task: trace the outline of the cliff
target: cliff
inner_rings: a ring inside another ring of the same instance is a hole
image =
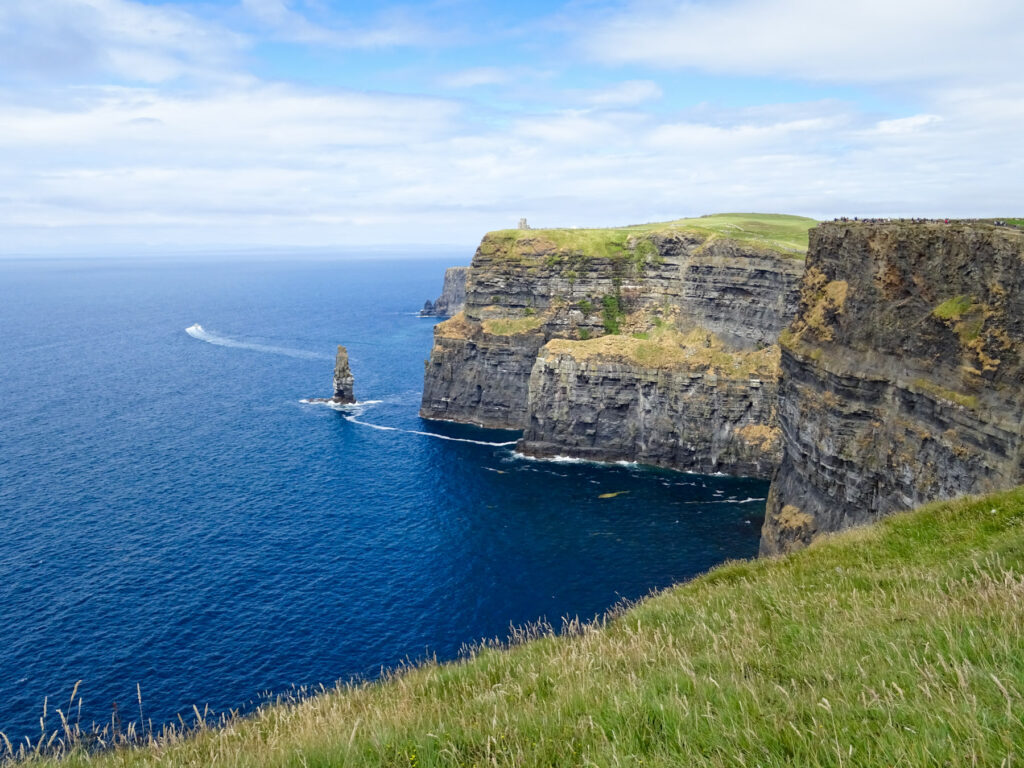
[[[332,402],[340,404],[352,404],[356,402],[354,394],[354,378],[349,366],[347,351],[344,346],[340,345],[337,347],[336,362],[333,379],[333,386],[334,392]]]
[[[442,291],[441,295],[434,301],[427,300],[419,315],[423,316],[451,317],[463,310],[466,298],[466,281],[469,268],[464,266],[448,268],[445,273]]]
[[[1009,487],[1024,481],[1024,362],[1024,233],[1014,228],[983,223],[870,223],[834,222],[812,230],[798,317],[782,337],[779,415],[783,438],[783,458],[770,492],[761,545],[762,554],[782,552],[806,543],[817,535],[865,522],[925,502]]]
[[[541,351],[530,376],[527,424],[519,450],[527,455],[548,456],[560,454],[600,461],[626,460],[705,473],[719,472],[769,478],[782,456],[776,416],[778,349],[776,345],[750,350],[734,350],[712,334],[700,329],[684,335],[661,328],[645,338],[609,336],[587,341],[550,341]]]
[[[526,430],[520,450],[535,455],[565,454],[605,459],[637,459],[685,469],[710,469],[763,475],[778,463],[778,445],[772,436],[774,373],[740,371],[751,362],[743,357],[773,344],[796,310],[806,232],[813,221],[792,216],[723,215],[651,225],[602,230],[512,230],[490,233],[481,241],[468,274],[465,312],[436,327],[434,347],[426,367],[421,416]],[[736,365],[706,365],[691,353],[712,345],[718,355],[737,355]],[[613,354],[606,341],[620,339]]]

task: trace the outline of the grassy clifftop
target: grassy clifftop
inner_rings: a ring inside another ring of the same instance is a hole
[[[782,766],[1009,765],[1024,756],[1024,488],[986,498],[939,504],[827,539],[784,559],[733,563],[649,599],[603,626],[581,627],[560,637],[543,636],[509,650],[485,649],[464,662],[416,668],[379,684],[324,694],[295,705],[268,707],[256,716],[165,744],[93,756],[73,752],[67,764],[110,766],[614,766]]]
[[[555,251],[607,258],[629,255],[635,258],[646,259],[651,237],[687,232],[713,239],[730,239],[801,259],[808,248],[808,231],[819,222],[809,218],[776,214],[749,214],[735,213],[710,215],[702,217],[613,228],[504,230],[488,233],[480,247],[487,254],[495,254],[542,257]]]

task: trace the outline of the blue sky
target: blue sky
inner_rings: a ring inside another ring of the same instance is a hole
[[[775,211],[815,216],[1010,215],[1024,213],[1024,162],[1019,148],[1024,119],[1024,4],[1002,0],[859,0],[832,4],[802,0],[645,0],[491,3],[456,0],[397,4],[311,0],[0,0],[0,254],[451,244],[470,248],[484,231],[513,225],[523,215],[536,226],[602,226],[728,211]]]

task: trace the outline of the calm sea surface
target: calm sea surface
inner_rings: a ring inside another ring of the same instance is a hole
[[[141,688],[145,714],[157,724],[207,704],[218,711],[245,706],[261,693],[375,675],[383,668],[428,654],[451,659],[464,643],[508,635],[509,625],[568,616],[590,618],[613,605],[699,573],[724,559],[755,555],[767,483],[682,474],[646,468],[523,460],[501,445],[516,434],[425,422],[416,415],[433,322],[414,316],[424,299],[437,296],[448,260],[376,260],[206,263],[103,261],[0,262],[0,729],[13,738],[38,733],[44,698],[62,707],[79,679],[86,721],[108,721],[115,700],[127,719],[137,713],[136,684]],[[348,414],[299,401],[330,394],[334,347],[347,344],[359,399],[369,403]]]

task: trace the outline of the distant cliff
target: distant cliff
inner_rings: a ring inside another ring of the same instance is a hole
[[[434,301],[427,300],[419,315],[423,316],[450,317],[462,311],[464,307],[466,298],[466,281],[469,268],[464,266],[448,268],[445,273],[442,294]]]
[[[818,534],[869,521],[923,502],[1010,487],[1024,481],[1024,232],[984,223],[872,223],[834,222],[812,230],[798,317],[781,339],[780,417],[784,455],[769,498],[760,551],[768,555],[805,544]]]
[[[535,455],[564,454],[599,459],[629,459],[679,468],[766,476],[777,465],[781,451],[775,419],[776,338],[795,314],[806,232],[813,221],[797,217],[745,216],[715,217],[609,230],[510,230],[486,235],[469,269],[465,312],[436,327],[434,348],[426,367],[421,416],[525,430],[521,451]]]

